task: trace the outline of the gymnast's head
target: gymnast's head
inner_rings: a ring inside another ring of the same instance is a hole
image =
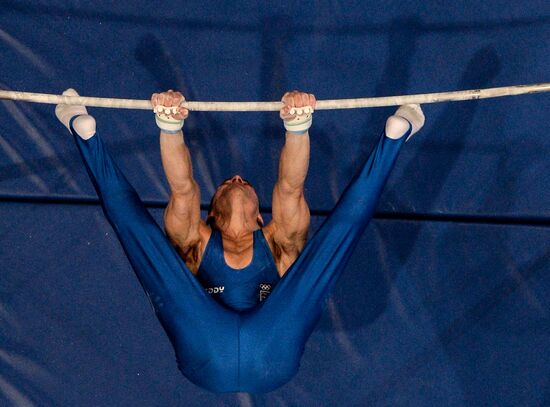
[[[236,175],[223,181],[216,190],[212,198],[209,206],[207,223],[213,228],[221,229],[228,227],[235,221],[234,225],[247,225],[253,228],[263,227],[263,220],[259,211],[259,199],[253,186],[239,175]]]

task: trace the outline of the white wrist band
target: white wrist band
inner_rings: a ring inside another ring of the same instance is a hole
[[[185,120],[180,120],[172,118],[167,114],[173,114],[177,112],[177,107],[165,107],[159,105],[154,108],[156,122],[157,126],[164,132],[168,134],[177,134],[182,128]]]
[[[310,127],[311,127],[312,121],[313,108],[310,106],[306,106],[301,108],[291,108],[289,112],[291,114],[296,114],[295,118],[288,120],[284,120],[285,129],[289,132],[293,134],[305,134]]]

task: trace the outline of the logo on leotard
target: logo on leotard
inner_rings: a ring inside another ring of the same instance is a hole
[[[220,286],[218,287],[211,287],[204,289],[206,290],[208,294],[220,294],[224,292],[225,287],[224,286]]]
[[[260,301],[262,301],[266,299],[269,295],[271,293],[272,285],[270,284],[265,283],[261,283],[259,286],[260,290],[259,294],[260,298]]]

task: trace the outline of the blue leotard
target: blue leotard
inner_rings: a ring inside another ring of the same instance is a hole
[[[197,277],[209,294],[219,302],[237,311],[243,311],[252,307],[266,299],[276,285],[280,278],[270,249],[261,229],[254,232],[253,256],[250,264],[241,269],[235,269],[227,265],[224,256],[222,239],[219,231],[214,228],[205,249],[198,272]]]
[[[211,297],[197,278],[193,275],[147,210],[132,187],[111,158],[98,134],[87,140],[80,139],[72,129],[78,147],[101,202],[105,214],[116,233],[135,272],[174,348],[179,369],[192,382],[213,392],[240,392],[261,393],[271,391],[285,384],[297,373],[305,344],[319,318],[330,293],[374,212],[379,197],[404,142],[410,131],[397,141],[382,134],[365,163],[346,189],[334,209],[266,299],[243,311],[232,310]]]

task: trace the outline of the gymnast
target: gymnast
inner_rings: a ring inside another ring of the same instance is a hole
[[[237,174],[223,181],[213,196],[206,221],[201,220],[199,188],[193,177],[190,155],[181,129],[189,111],[180,106],[184,99],[180,92],[169,91],[152,95],[151,102],[160,131],[160,147],[163,166],[171,189],[171,195],[164,217],[166,235],[152,218],[136,193],[112,159],[96,131],[95,119],[88,114],[85,106],[59,104],[56,108],[56,115],[72,134],[102,205],[105,215],[115,231],[138,278],[174,348],[179,368],[185,377],[199,386],[216,393],[229,392],[266,393],[284,385],[297,373],[306,342],[319,319],[327,298],[373,214],[380,195],[404,142],[424,125],[424,116],[419,105],[404,105],[389,117],[375,147],[342,195],[333,211],[313,237],[306,243],[310,217],[304,194],[304,183],[308,169],[310,144],[309,133],[316,101],[313,95],[296,91],[286,93],[282,99],[284,106],[280,112],[286,131],[286,140],[280,156],[278,179],[273,191],[272,220],[265,226],[259,211],[258,198],[252,185]],[[68,89],[63,95],[77,96],[76,90]]]

